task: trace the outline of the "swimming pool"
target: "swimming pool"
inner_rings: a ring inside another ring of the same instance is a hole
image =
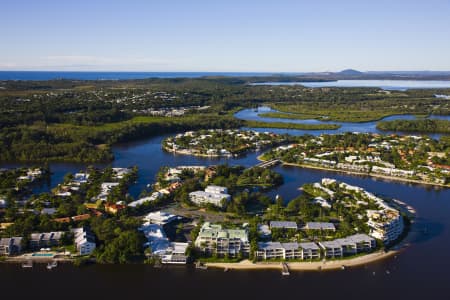
[[[52,257],[55,255],[51,253],[33,253],[32,256],[35,257]]]

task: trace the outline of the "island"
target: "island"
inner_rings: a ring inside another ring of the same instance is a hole
[[[164,140],[162,146],[164,150],[178,154],[214,157],[229,157],[239,155],[251,150],[257,151],[265,148],[287,142],[292,139],[286,135],[279,135],[274,133],[268,132],[263,133],[249,130],[235,130],[209,129],[211,130],[189,131]]]
[[[279,159],[285,164],[309,168],[315,168],[383,178],[441,186],[449,186],[450,180],[450,163],[449,156],[450,144],[445,136],[438,141],[425,136],[408,136],[350,133],[336,135],[304,136],[299,138],[298,143],[285,146],[280,146],[269,151],[260,156],[261,160]]]

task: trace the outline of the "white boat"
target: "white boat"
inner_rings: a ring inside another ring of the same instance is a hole
[[[53,261],[53,262],[47,264],[46,268],[49,270],[50,270],[57,267],[57,261]]]
[[[33,263],[32,260],[28,260],[25,262],[23,262],[21,266],[23,267],[21,268],[31,268],[33,267]]]

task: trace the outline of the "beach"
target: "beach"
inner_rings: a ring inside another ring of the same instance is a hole
[[[387,252],[379,251],[365,255],[347,259],[305,262],[294,262],[284,261],[290,271],[309,271],[332,270],[342,269],[343,266],[348,267],[352,267],[364,265],[391,257],[399,254],[400,250],[391,250]],[[206,267],[219,268],[231,270],[263,270],[274,269],[281,270],[281,262],[260,262],[254,263],[249,260],[244,260],[237,263],[205,263]]]

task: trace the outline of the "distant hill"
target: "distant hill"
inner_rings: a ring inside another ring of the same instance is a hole
[[[341,71],[336,73],[337,74],[342,75],[346,75],[355,76],[362,75],[365,73],[352,69],[346,69]]]

